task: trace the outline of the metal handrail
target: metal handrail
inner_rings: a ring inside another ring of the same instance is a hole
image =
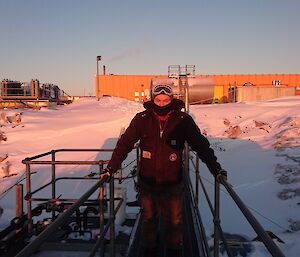
[[[200,213],[194,192],[190,178],[186,173],[185,180],[185,186],[186,186],[189,193],[189,199],[193,208],[192,209],[193,213],[194,211],[194,216],[196,219],[194,223],[202,237],[202,241],[201,239],[199,243],[198,241],[198,248],[203,250],[203,254],[204,254],[208,257],[212,256],[210,254],[208,243],[206,239],[206,234],[205,229],[203,225]],[[202,256],[202,254],[199,254],[199,256]]]
[[[34,201],[53,201],[57,200],[56,191],[56,181],[63,179],[89,179],[93,180],[98,179],[99,181],[83,195],[78,199],[64,199],[60,198],[59,201],[67,201],[69,206],[65,212],[56,216],[56,211],[52,209],[52,223],[47,227],[29,244],[18,253],[17,257],[23,257],[31,255],[36,250],[40,247],[42,243],[46,241],[52,233],[56,231],[60,225],[67,221],[67,220],[80,206],[95,200],[89,200],[88,198],[99,188],[99,205],[100,210],[99,219],[101,232],[89,256],[94,256],[98,248],[103,249],[104,236],[109,228],[110,230],[110,255],[111,257],[115,256],[115,216],[125,199],[114,197],[114,178],[111,179],[109,185],[109,219],[105,227],[104,224],[104,210],[103,205],[104,193],[104,189],[103,185],[106,180],[98,178],[72,177],[71,178],[63,177],[56,178],[56,165],[95,165],[99,166],[99,175],[104,165],[108,163],[108,160],[90,161],[56,161],[56,153],[61,152],[111,152],[115,149],[56,149],[31,157],[25,159],[21,162],[26,165],[26,183],[27,193],[25,197],[27,201],[27,230],[29,235],[31,235],[33,230],[32,203]],[[31,192],[31,165],[50,165],[51,181]],[[31,196],[48,186],[52,186],[51,198],[34,198]],[[49,156],[51,160],[39,160],[39,158],[45,157]],[[119,200],[116,210],[114,202],[115,200]],[[135,147],[137,151],[137,162],[138,160],[139,152],[137,147]]]
[[[222,177],[220,177],[219,181],[225,188],[239,208],[243,214],[257,234],[258,236],[271,254],[275,257],[285,257],[285,256],[281,251],[278,246],[274,243],[270,236],[266,232],[261,225],[247,207],[233,189],[227,181]]]
[[[99,152],[112,152],[114,149],[57,149],[28,158],[27,158],[22,161],[26,166],[26,177],[27,193],[25,197],[27,201],[27,215],[28,221],[27,225],[29,236],[32,232],[32,201],[38,201],[45,200],[47,201],[56,200],[56,181],[63,179],[68,179],[64,177],[56,178],[56,165],[99,165],[99,173],[103,169],[103,165],[108,163],[108,160],[90,161],[56,161],[56,153],[61,152],[90,152],[94,151]],[[110,251],[110,256],[115,256],[115,226],[114,222],[116,214],[124,200],[124,199],[114,197],[114,181],[112,178],[109,184],[110,197],[109,221],[104,228],[104,210],[101,206],[104,195],[104,189],[103,185],[106,180],[97,178],[100,180],[82,196],[78,199],[60,199],[60,201],[68,201],[69,208],[63,213],[56,216],[56,211],[52,210],[52,223],[29,244],[18,253],[18,257],[28,256],[38,249],[43,242],[62,224],[82,205],[88,202],[88,198],[98,189],[100,190],[100,200],[99,198],[100,206],[100,229],[101,233],[90,255],[90,256],[94,256],[98,247],[102,250],[102,245],[106,231],[110,228],[110,232],[111,238],[110,242],[111,246]],[[51,169],[52,178],[50,182],[31,192],[31,165],[37,165],[35,164],[50,165]],[[48,199],[42,198],[34,198],[31,196],[49,185],[52,185],[52,198]],[[42,161],[38,159],[49,155],[52,161]],[[115,211],[114,202],[116,200],[120,200]],[[71,177],[70,179],[87,179],[87,178]],[[95,178],[88,178],[94,180]]]
[[[98,161],[30,161],[31,164],[47,165],[51,164],[60,165],[101,165],[106,164],[110,161],[106,160],[102,160]],[[24,160],[23,163],[27,164],[27,160]]]
[[[215,205],[213,208],[209,198],[206,190],[200,176],[201,175],[197,176],[197,170],[199,173],[198,160],[195,165],[194,160],[191,160],[196,172],[196,192],[198,192],[198,184],[197,180],[199,181],[208,203],[214,219],[214,257],[219,257],[219,235],[222,239],[227,252],[228,256],[232,256],[232,255],[229,249],[228,244],[221,227],[220,222],[220,185],[222,184],[243,214],[248,221],[251,226],[257,234],[267,249],[272,255],[274,257],[285,257],[278,246],[276,245],[260,224],[247,207],[239,197],[233,189],[231,185],[221,176],[219,180],[215,179],[215,184],[214,182],[215,190],[214,196],[215,198]],[[191,192],[195,194],[193,189]],[[197,155],[196,158],[200,158]]]
[[[113,220],[115,219],[110,218],[107,224],[104,229],[99,236],[99,237],[92,250],[89,256],[89,257],[93,257],[96,253],[97,250],[101,244],[101,243],[103,240],[105,235],[109,228],[111,228],[113,225]],[[120,200],[116,208],[113,213],[114,215],[115,216],[120,208],[124,200],[125,199],[120,199]],[[113,235],[110,234],[112,239],[112,237]],[[113,255],[114,257],[114,254]]]
[[[111,152],[115,149],[57,149],[49,151],[45,153],[44,153],[31,157],[26,158],[21,162],[24,164],[30,163],[30,161],[53,154],[60,152]]]
[[[196,172],[196,194],[197,194],[195,198],[198,201],[198,190],[199,192],[198,186],[199,188],[198,182],[200,182],[201,188],[204,194],[210,210],[212,215],[214,216],[215,214],[213,205],[210,199],[207,191],[205,187],[201,177],[199,173],[199,159],[197,156],[196,161],[196,163],[195,163],[192,158],[191,161]],[[233,256],[230,250],[226,239],[224,235],[223,231],[221,227],[220,222],[216,223],[215,222],[215,227],[219,230],[222,241],[223,239],[224,246],[229,257],[233,257]],[[213,250],[217,253],[214,254],[217,255],[219,251],[218,247]],[[219,245],[218,236],[215,237],[218,239],[216,242]],[[197,206],[198,208],[198,202],[195,203]],[[216,202],[220,200],[218,198]],[[192,188],[192,193],[194,192]],[[217,205],[219,204],[218,202]]]
[[[239,197],[228,182],[222,176],[219,180],[215,179],[215,195],[214,208],[212,205],[199,173],[199,163],[197,159],[196,164],[192,161],[194,167],[196,171],[196,187],[198,187],[198,180],[201,184],[201,186],[207,198],[208,203],[214,219],[214,257],[219,257],[219,242],[221,237],[225,248],[229,257],[232,256],[220,224],[220,185],[222,184],[257,234],[269,252],[275,257],[285,257],[280,249],[272,240]],[[24,159],[22,162],[26,164],[27,190],[28,228],[28,232],[31,233],[32,225],[31,201],[42,200],[31,196],[39,190],[31,192],[30,169],[30,164],[47,164],[52,166],[52,181],[46,185],[52,184],[52,200],[56,198],[55,189],[55,182],[62,178],[55,178],[55,164],[71,164],[71,161],[55,161],[55,153],[62,152],[70,151],[74,152],[81,151],[112,151],[112,149],[60,149],[50,151],[46,153],[37,155],[33,157]],[[63,213],[56,216],[53,210],[53,222],[29,244],[18,253],[17,257],[23,257],[31,255],[34,251],[38,249],[45,240],[62,224],[83,204],[87,201],[90,196],[99,188],[103,186],[104,180],[100,179],[97,183],[90,188],[80,199],[74,199],[75,203],[71,203],[69,208]],[[114,195],[113,180],[110,181],[110,213],[109,220],[105,227],[102,221],[101,233],[90,255],[93,256],[102,242],[106,231],[110,228],[111,241],[110,256],[115,256],[114,239],[114,221],[115,215],[121,205],[122,199],[119,203],[115,211],[114,206]],[[202,235],[206,233],[201,220],[200,212],[198,206],[198,188],[194,190],[189,176],[187,176],[188,190],[191,192],[190,199],[192,203],[194,214],[197,220],[195,224]],[[99,165],[101,171],[106,161],[73,161],[72,164],[85,165]],[[204,242],[199,242],[205,250],[208,256],[210,255],[205,235],[203,238]],[[51,161],[39,161],[36,159],[51,155]]]
[[[34,191],[34,193],[51,184],[52,190],[52,199],[56,198],[56,164],[63,165],[98,165],[100,170],[104,167],[102,166],[108,162],[102,160],[98,161],[56,161],[56,153],[61,152],[112,152],[114,149],[56,149],[32,157],[26,158],[21,162],[26,165],[26,186],[27,192],[25,198],[27,201],[27,209],[28,225],[28,229],[29,235],[32,231],[32,201],[35,200],[31,198],[33,192],[31,192],[31,169],[30,165],[34,164],[45,165],[51,165],[51,181],[39,189]],[[51,157],[51,161],[46,161],[36,160],[46,156]],[[53,209],[52,214],[52,219],[56,218],[55,217],[55,212]]]
[[[57,219],[46,228],[39,236],[19,252],[16,256],[17,257],[25,257],[29,256],[36,250],[40,247],[42,243],[52,235],[52,233],[56,231],[60,225],[67,221],[67,220],[75,210],[77,210],[94,192],[106,181],[103,179],[101,179],[93,186],[76,202],[72,205],[63,213],[59,215]]]

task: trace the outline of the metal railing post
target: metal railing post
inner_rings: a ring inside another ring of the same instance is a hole
[[[234,82],[234,103],[237,102],[237,98],[236,100],[237,96],[237,89],[236,82]]]
[[[113,174],[109,184],[110,198],[110,205],[109,203],[110,209],[109,211],[110,215],[110,219],[111,223],[110,228],[110,257],[115,257],[115,220],[114,203],[114,176]]]
[[[137,167],[138,167],[140,159],[139,161],[139,155],[140,155],[139,151],[140,153],[139,148],[138,146],[136,149],[136,153]]]
[[[200,175],[199,166],[199,158],[197,154],[196,157],[196,162],[195,177],[196,175],[195,184],[195,200],[197,207],[199,204],[199,179]]]
[[[51,175],[52,191],[52,199],[53,201],[56,197],[56,180],[55,182],[56,176],[56,168],[55,163],[53,163],[51,166]],[[56,162],[55,161],[56,159],[55,153],[56,155],[56,151],[54,150],[52,150],[51,153],[51,158],[52,162]],[[55,210],[52,210],[52,220],[56,219],[55,218]]]
[[[220,242],[219,235],[219,229],[218,229],[220,226],[220,184],[218,180],[216,178],[215,181],[215,185],[214,196],[215,200],[214,213],[214,221],[213,219],[214,225],[214,257],[219,257],[219,240]]]
[[[188,146],[187,142],[185,142],[184,149],[184,169],[187,173],[188,175],[189,173],[189,159],[190,155],[189,154],[189,144]]]
[[[26,188],[27,192],[26,197],[28,198],[27,201],[27,213],[28,223],[27,228],[28,226],[28,233],[31,234],[32,230],[32,225],[33,227],[32,220],[32,206],[31,189],[31,177],[30,164],[26,163]]]
[[[23,184],[17,184],[16,187],[16,217],[20,217],[22,216],[24,212],[23,203]]]
[[[189,113],[189,88],[188,83],[186,78],[185,85],[185,112],[188,113]]]
[[[99,188],[99,217],[100,233],[102,233],[104,229],[104,194],[104,186],[102,183]],[[104,244],[103,239],[102,241],[99,248],[99,257],[104,256]],[[99,179],[101,179],[101,177],[100,175],[103,168],[103,164],[100,164],[99,167]]]
[[[31,242],[22,249],[16,256],[17,257],[27,257],[33,254],[43,243],[46,240],[63,224],[64,224],[74,211],[76,211],[99,187],[105,181],[101,180],[94,185],[85,193],[82,195],[80,199],[73,204],[65,211],[59,215],[58,215],[56,219]]]

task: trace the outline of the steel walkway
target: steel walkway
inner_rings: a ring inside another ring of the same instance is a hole
[[[105,151],[112,151],[112,149],[57,149],[23,160],[26,165],[26,189],[27,213],[22,211],[20,215],[12,220],[11,226],[6,230],[0,232],[0,254],[7,256],[25,257],[34,255],[44,247],[55,235],[63,232],[67,235],[76,232],[82,232],[82,228],[86,229],[88,224],[94,224],[93,228],[98,229],[101,233],[87,242],[78,241],[77,246],[83,243],[82,252],[87,248],[84,254],[80,256],[141,257],[141,250],[139,245],[140,233],[140,214],[133,220],[132,229],[129,235],[121,240],[115,235],[115,218],[120,206],[127,199],[114,197],[114,179],[109,181],[109,196],[107,200],[109,204],[108,217],[104,218],[104,187],[105,179],[80,177],[56,177],[56,165],[95,165],[101,171],[107,162],[103,160],[91,161],[56,161],[56,153],[71,152],[94,151],[98,152]],[[196,156],[195,165],[192,159],[188,158],[193,164],[194,170],[185,167],[185,171],[195,171],[195,180],[192,185],[189,172],[185,172],[186,176],[184,176],[185,187],[183,213],[183,257],[220,257],[220,243],[226,251],[228,257],[234,257],[220,224],[220,186],[223,185],[225,189],[259,237],[269,253],[274,257],[285,257],[280,249],[273,241],[232,188],[223,177],[215,178],[214,185],[214,199],[212,203],[201,180],[198,166],[199,162]],[[66,199],[58,197],[59,193],[56,189],[56,181],[69,180],[80,180],[93,179],[96,183],[78,199]],[[201,202],[206,200],[211,211],[214,228],[213,242],[208,246],[207,238],[199,211],[198,204],[200,184],[205,196]],[[43,165],[51,168],[46,171],[51,173],[52,178],[50,182],[33,191],[31,189],[31,168],[37,165]],[[45,211],[52,214],[49,225],[41,226],[40,221],[36,222],[38,216]],[[164,243],[164,225],[160,224],[160,236],[159,257],[164,257],[165,248]],[[35,197],[36,193],[48,186],[52,188],[50,197],[44,198]],[[80,207],[88,208],[90,205],[98,209],[92,216],[85,216],[80,211]],[[66,227],[74,217],[78,227],[70,227],[65,231]],[[67,243],[57,240],[55,247],[64,247]],[[24,249],[15,249],[16,242],[23,244]],[[99,197],[94,200],[90,198],[95,192],[99,192]],[[52,161],[38,160],[41,158],[49,155]],[[110,236],[108,243],[105,236],[108,231]],[[86,222],[82,222],[81,217],[89,218]],[[34,202],[43,202],[33,207]],[[20,197],[20,207],[24,197]]]
[[[188,191],[186,190],[184,195],[183,216],[183,257],[206,257],[207,255],[205,249],[206,242],[203,238],[201,234],[197,229],[195,217],[192,210],[191,198]],[[139,241],[140,241],[140,222],[139,222],[136,233],[134,236],[132,244],[129,249],[126,257],[142,257],[142,252]],[[163,224],[161,223],[159,231],[159,250],[158,257],[165,257],[164,233],[165,233]]]

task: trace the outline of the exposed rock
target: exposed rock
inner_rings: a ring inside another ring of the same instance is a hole
[[[8,154],[3,154],[5,155],[1,155],[0,158],[0,163],[4,161],[4,160],[8,158]]]
[[[0,131],[0,144],[1,142],[2,141],[7,141],[7,138],[4,132]]]
[[[298,178],[290,178],[292,177],[285,175],[283,175],[278,178],[278,183],[281,184],[289,184],[296,183],[300,181],[300,177]]]
[[[270,126],[272,125],[270,125],[267,123],[262,121],[258,121],[254,120],[255,127],[265,131],[268,133],[269,133],[269,129],[273,128]]]
[[[300,182],[300,169],[299,165],[291,164],[287,165],[277,164],[275,168],[275,173],[274,173],[278,180],[278,183],[281,184],[294,184],[298,182]]]
[[[290,147],[296,147],[300,146],[300,127],[296,127],[292,128],[286,129],[280,132],[277,136],[276,141],[274,145],[275,148]]]
[[[297,127],[299,127],[300,125],[300,117],[289,117],[285,120],[287,121],[283,123],[282,126],[286,128]]]
[[[255,127],[259,127],[260,129],[260,127],[269,126],[271,129],[271,126],[267,123],[262,121],[258,121],[254,120]]]
[[[296,156],[292,156],[287,154],[282,154],[279,153],[275,155],[278,156],[285,157],[286,159],[286,161],[292,160],[293,161],[299,164],[297,165],[300,165],[300,157]],[[278,152],[282,151],[282,149],[277,149]]]
[[[3,123],[9,123],[17,125],[21,123],[21,120],[22,112],[18,113],[16,113],[12,115],[8,115],[4,113],[1,113],[0,116]]]
[[[16,124],[20,124],[21,122],[21,117],[22,113],[15,113],[14,115],[10,116],[6,116],[6,118],[8,122],[9,123]]]
[[[230,138],[235,139],[233,138],[238,138],[243,132],[240,127],[241,126],[237,125],[235,126],[231,126],[225,131],[225,135],[226,135]]]
[[[21,122],[21,117],[22,113],[17,113],[13,116],[12,123],[16,124],[20,124]]]
[[[223,120],[223,122],[225,126],[229,126],[231,124],[229,120],[226,118]]]
[[[276,195],[281,199],[284,200],[290,199],[296,197],[300,197],[300,188],[293,189],[289,188],[285,188],[287,189],[284,189]]]
[[[274,145],[275,148],[296,147],[300,146],[300,117],[288,117],[282,125],[281,123],[282,130],[278,133],[275,144]]]
[[[290,226],[289,224],[289,226],[292,231],[299,231],[300,229],[300,220],[294,221],[296,220],[289,219]]]
[[[10,175],[10,170],[11,164],[8,160],[1,168],[2,171],[1,172],[5,178],[5,176],[8,176]]]
[[[6,114],[1,112],[0,116],[1,120],[5,123],[9,123],[8,122]]]

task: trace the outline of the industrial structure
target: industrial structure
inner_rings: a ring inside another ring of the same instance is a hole
[[[108,154],[114,149],[56,149],[30,157],[25,158],[22,162],[26,167],[26,190],[21,179],[14,186],[16,193],[16,215],[7,227],[0,231],[0,255],[8,257],[51,256],[74,256],[127,257],[143,257],[140,241],[141,219],[141,210],[138,202],[127,202],[126,191],[126,185],[132,178],[136,185],[137,175],[140,168],[140,150],[138,146],[132,153],[135,158],[129,162],[135,166],[127,165],[122,167],[118,172],[118,176],[114,177],[108,181],[99,175],[109,160],[98,157],[94,160],[65,160],[66,156],[75,153],[94,152]],[[230,234],[225,232],[221,220],[221,185],[245,218],[245,222],[249,223],[268,252],[275,257],[285,257],[281,250],[243,202],[230,184],[222,177],[213,179],[214,193],[210,196],[200,173],[200,158],[186,147],[184,157],[184,175],[183,230],[183,242],[182,257],[213,257],[226,256],[230,257],[241,256],[248,256],[254,247],[251,241],[245,239],[238,234]],[[68,196],[62,185],[69,183],[75,183],[81,181],[80,185],[88,188],[83,194]],[[159,257],[165,257],[165,225],[162,220],[159,229]],[[203,222],[203,216],[199,209],[200,203],[208,208],[208,214],[213,225],[213,235],[209,234],[207,229],[209,225]],[[78,175],[60,176],[57,172],[60,167],[66,168],[71,166],[81,167]],[[32,177],[38,172],[48,172],[50,179],[41,185],[34,185]],[[117,233],[116,225],[127,229]],[[200,192],[205,193],[200,201]],[[138,212],[129,209],[133,208],[138,208]],[[27,207],[25,210],[24,199]]]
[[[0,107],[32,107],[48,106],[52,103],[69,103],[69,98],[70,96],[56,85],[48,83],[41,84],[38,79],[32,79],[29,83],[25,82],[15,81],[5,79],[1,81],[0,86]]]
[[[22,162],[26,167],[26,192],[21,179],[14,185],[16,192],[16,215],[7,227],[0,231],[0,256],[14,257],[73,255],[75,251],[77,256],[142,257],[143,253],[140,242],[141,236],[141,209],[138,201],[127,202],[126,187],[128,180],[133,180],[133,185],[138,185],[138,174],[140,169],[141,149],[137,143],[128,158],[121,166],[117,176],[113,176],[109,179],[100,175],[108,163],[113,149],[55,149],[30,157],[25,158]],[[183,182],[184,186],[183,217],[183,238],[182,257],[218,257],[225,254],[229,257],[239,256],[245,256],[252,251],[251,240],[244,244],[240,237],[236,238],[224,231],[221,222],[221,185],[236,204],[236,206],[257,234],[257,238],[263,243],[269,253],[275,257],[285,257],[280,249],[242,201],[232,187],[224,177],[214,178],[214,195],[209,195],[200,175],[199,157],[186,145],[183,152]],[[157,83],[164,83],[164,80],[173,81],[175,97],[184,99],[185,104],[185,112],[188,112],[189,100],[194,101],[194,96],[201,95],[201,101],[206,102],[214,96],[214,86],[210,78],[193,77],[193,73],[187,72],[192,66],[182,70],[177,66],[177,73],[163,78],[152,78],[149,90]],[[166,225],[161,218],[158,233],[158,252],[160,257],[166,257],[166,246],[165,241]],[[208,214],[213,225],[213,236],[207,232],[208,224],[203,224],[199,206],[201,190],[205,194],[200,203],[209,208]],[[88,190],[70,198],[66,192],[62,192],[65,183],[74,183],[81,181],[80,187],[85,185]],[[79,156],[84,152],[98,152],[96,160],[66,160],[64,156]],[[79,167],[81,172],[76,172],[76,176],[60,176],[57,172],[61,166],[64,170],[69,165]],[[39,185],[33,185],[33,175],[40,172],[48,172],[50,179]],[[126,232],[122,231],[117,232],[116,225],[126,228]],[[23,205],[26,200],[26,211]]]
[[[151,80],[170,79],[175,82],[180,77],[186,76],[190,85],[194,86],[194,89],[192,89],[193,99],[190,103],[202,103],[205,98],[202,93],[204,93],[206,96],[211,95],[211,102],[217,103],[236,102],[244,101],[265,100],[281,97],[297,95],[300,95],[300,74],[217,74],[213,75],[195,74],[195,65],[189,65],[181,66],[179,65],[171,65],[168,70],[168,74],[162,75],[131,75],[107,74],[103,65],[103,74],[97,74],[96,79],[96,96],[99,97],[107,95],[120,97],[136,101],[144,101],[150,98]],[[213,89],[213,94],[208,93],[208,88]],[[203,85],[195,87],[195,83]],[[205,91],[203,87],[206,87]]]

